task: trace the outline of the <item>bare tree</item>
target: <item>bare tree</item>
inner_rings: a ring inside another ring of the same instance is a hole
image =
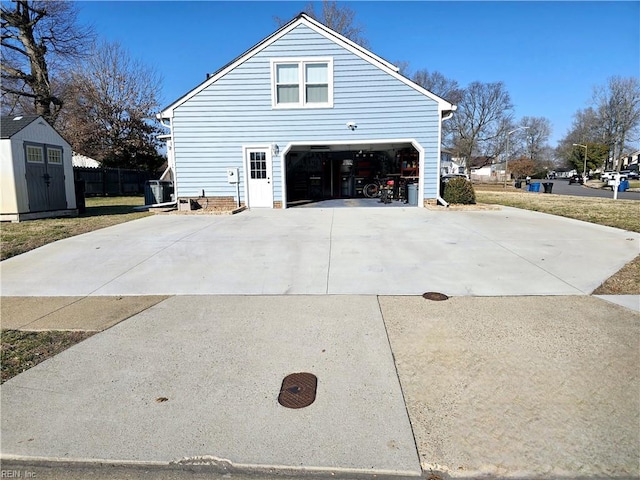
[[[446,77],[438,71],[430,72],[423,68],[412,75],[412,81],[438,96],[458,106],[462,99],[464,91],[459,85],[457,81]],[[450,121],[442,122],[442,144],[448,147],[452,145],[455,129],[455,124]]]
[[[472,82],[462,93],[456,114],[452,118],[454,133],[454,150],[458,156],[465,158],[469,162],[473,156],[482,155],[492,157],[501,153],[501,149],[505,135],[511,125],[512,107],[510,96],[502,82],[490,83]]]
[[[511,138],[511,156],[523,156],[537,162],[544,160],[543,155],[548,146],[548,141],[551,134],[551,125],[549,120],[544,117],[532,117],[524,116],[518,123],[518,127],[526,127],[514,133]]]
[[[438,96],[456,105],[460,103],[463,97],[464,92],[456,80],[450,79],[446,77],[438,71],[430,72],[428,70],[422,69],[413,74],[412,81]]]
[[[609,141],[608,126],[603,124],[598,114],[592,107],[580,110],[575,113],[572,125],[565,137],[560,140],[556,149],[556,156],[564,165],[574,168],[579,172],[584,171],[584,157],[585,149],[581,147],[576,147],[575,144],[586,145],[588,154],[587,171],[592,170],[606,163],[606,159],[610,156],[611,146]]]
[[[11,3],[3,2],[1,8],[1,44],[3,61],[0,65],[2,76],[2,86],[3,112],[7,113],[28,108],[27,99],[32,103],[33,113],[41,115],[53,125],[62,107],[62,99],[51,77],[71,61],[83,56],[85,44],[93,38],[92,28],[78,26],[77,12],[71,2],[56,0],[37,1],[33,0],[11,0]]]
[[[364,36],[364,27],[355,21],[356,12],[347,6],[343,5],[339,6],[336,1],[328,0],[322,0],[322,7],[320,12],[316,12],[313,2],[309,2],[304,9],[304,13],[364,48],[368,48],[368,42]],[[275,17],[276,23],[280,26],[286,24],[289,20],[284,20],[279,17]]]
[[[156,137],[161,132],[153,119],[160,103],[161,79],[155,70],[132,58],[119,43],[103,43],[91,49],[91,55],[83,62],[75,67],[68,76],[69,89],[66,98],[66,107],[60,119],[74,151],[96,159],[106,166],[154,169],[160,160],[157,150],[158,144]]]
[[[625,142],[632,136],[637,136],[640,125],[640,80],[636,77],[623,78],[618,76],[608,78],[607,86],[594,88],[593,101],[599,121],[603,127],[603,135],[605,143],[610,144],[611,154],[615,167],[619,170],[622,163],[618,161],[622,156],[626,147]]]

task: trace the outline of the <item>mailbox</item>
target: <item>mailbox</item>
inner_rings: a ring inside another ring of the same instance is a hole
[[[236,184],[239,183],[239,169],[237,168],[227,168],[227,171],[228,183],[232,184]]]

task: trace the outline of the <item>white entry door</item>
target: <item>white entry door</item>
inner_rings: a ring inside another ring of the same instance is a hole
[[[261,208],[259,207],[273,208],[272,167],[272,162],[270,149],[262,148],[246,148],[246,161],[247,167],[246,172],[248,172],[248,205],[252,208]]]

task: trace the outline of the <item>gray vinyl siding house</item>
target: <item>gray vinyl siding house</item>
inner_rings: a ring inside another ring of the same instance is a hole
[[[305,15],[302,14],[208,78],[201,84],[158,114],[158,118],[170,132],[165,136],[170,166],[165,174],[173,180],[178,201],[200,197],[214,203],[238,202],[252,208],[285,208],[298,202],[322,198],[354,197],[362,194],[362,184],[377,176],[393,175],[400,182],[418,182],[418,207],[439,197],[441,122],[452,115],[456,107],[403,77],[394,66]],[[229,169],[237,169],[239,182],[230,181]]]

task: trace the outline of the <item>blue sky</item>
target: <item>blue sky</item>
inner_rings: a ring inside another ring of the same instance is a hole
[[[551,147],[568,132],[576,110],[589,107],[594,85],[605,85],[609,76],[640,76],[640,1],[590,2],[518,2],[354,1],[343,3],[354,10],[374,53],[394,63],[400,61],[409,62],[410,72],[422,69],[439,72],[465,86],[474,81],[488,82],[503,81],[511,96],[516,119],[526,116],[547,117],[552,123]],[[163,106],[177,99],[204,80],[207,72],[214,72],[276,30],[275,16],[289,20],[305,8],[308,0],[298,1],[226,1],[79,1],[80,21],[92,24],[101,39],[120,42],[135,57],[156,68],[163,78]]]

